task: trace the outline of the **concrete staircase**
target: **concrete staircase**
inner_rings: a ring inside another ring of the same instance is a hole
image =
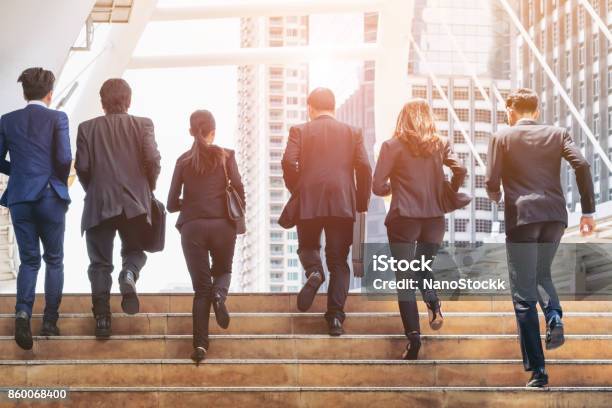
[[[62,387],[70,389],[67,402],[46,402],[43,406],[113,407],[262,406],[271,407],[368,406],[391,407],[541,407],[610,407],[612,398],[612,301],[564,302],[567,340],[563,348],[547,353],[551,385],[547,390],[523,389],[528,376],[522,369],[514,319],[510,302],[493,300],[444,302],[446,323],[440,332],[431,333],[422,313],[423,341],[419,362],[406,362],[398,360],[406,344],[395,302],[369,300],[365,296],[351,295],[347,303],[346,335],[339,338],[328,337],[322,314],[325,308],[325,297],[318,296],[310,313],[296,313],[295,294],[236,294],[227,299],[232,318],[229,330],[223,331],[211,320],[212,335],[208,359],[198,367],[188,360],[191,350],[191,295],[179,294],[141,295],[141,315],[129,316],[120,313],[120,297],[112,298],[114,336],[105,342],[94,339],[89,295],[65,295],[62,305],[61,338],[35,338],[34,350],[26,352],[16,346],[12,338],[14,297],[0,295],[0,335],[0,387]],[[44,301],[40,296],[36,304],[33,331],[38,333]],[[0,396],[0,406],[31,406],[14,404]]]

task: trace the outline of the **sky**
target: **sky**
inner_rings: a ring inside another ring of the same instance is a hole
[[[191,146],[191,139],[188,132],[188,117],[195,109],[208,109],[215,115],[217,124],[217,145],[235,149],[237,114],[237,68],[233,66],[213,66],[193,68],[128,70],[123,76],[131,85],[133,92],[130,113],[150,117],[154,121],[157,141],[162,158],[162,169],[156,194],[161,201],[165,202],[176,158]],[[211,20],[176,22],[153,22],[148,25],[133,55],[181,54],[240,48],[240,19],[218,19]],[[138,284],[140,291],[147,292],[174,290],[190,290],[191,285],[181,250],[179,233],[174,227],[177,214],[169,214],[165,252],[158,254],[150,254]],[[70,189],[73,202],[67,215],[65,276],[65,293],[89,291],[87,275],[88,260],[84,239],[80,233],[80,219],[84,194],[77,181]],[[347,44],[360,44],[363,40],[363,18],[361,14],[341,15],[313,15],[310,19],[310,45]],[[336,94],[339,105],[357,89],[362,65],[360,62],[336,62],[323,59],[310,62],[309,77],[310,88],[325,86],[332,88]],[[73,53],[56,88],[61,93],[77,76],[81,82],[87,79],[87,66],[104,47],[108,26],[101,25],[96,28],[94,49],[89,53]],[[115,265],[120,265],[120,243],[117,237],[115,244]],[[41,273],[38,291],[44,288]],[[118,269],[113,276],[117,280]],[[70,111],[70,102],[65,109]],[[113,289],[117,291],[116,281]]]

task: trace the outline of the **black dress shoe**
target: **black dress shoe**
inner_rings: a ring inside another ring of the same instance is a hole
[[[436,301],[434,302],[426,302],[428,312],[429,320],[429,324],[432,330],[438,330],[442,327],[444,320],[441,311],[441,301]]]
[[[43,320],[42,326],[40,332],[40,336],[58,336],[60,335],[60,331],[56,323],[48,320]]]
[[[552,350],[558,348],[564,344],[564,327],[560,315],[554,315],[547,324],[546,337],[545,342],[545,346],[546,350]]]
[[[413,332],[408,335],[408,343],[402,357],[403,360],[417,360],[419,351],[421,346],[420,333],[416,332]]]
[[[332,318],[328,323],[329,331],[329,335],[332,336],[339,336],[343,334],[344,334],[342,323],[339,318]]]
[[[105,339],[110,337],[112,333],[111,328],[111,315],[107,314],[100,314],[95,316],[96,324],[95,332],[95,336],[100,339]]]
[[[197,364],[198,364],[206,358],[207,350],[206,348],[202,347],[196,347],[192,353],[191,355],[191,359]]]
[[[226,329],[229,327],[230,319],[229,313],[225,304],[225,300],[219,296],[215,296],[212,303],[217,323],[221,328]]]
[[[539,388],[544,386],[548,384],[548,375],[543,367],[538,369],[535,369],[532,373],[532,375],[529,381],[526,385],[528,387],[532,387]]]
[[[310,308],[314,300],[316,294],[324,279],[323,273],[320,271],[316,271],[311,273],[303,287],[299,293],[297,299],[297,306],[300,311],[305,312]]]
[[[136,278],[135,273],[128,269],[124,269],[120,274],[119,278],[120,292],[122,295],[122,300],[121,305],[124,312],[131,315],[139,313],[139,301],[136,290]]]
[[[31,331],[30,322],[30,318],[26,312],[22,311],[17,312],[15,320],[15,340],[19,347],[25,350],[31,350],[33,346],[33,341]]]

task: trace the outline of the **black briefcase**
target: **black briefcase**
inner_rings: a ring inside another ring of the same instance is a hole
[[[147,225],[144,237],[144,250],[151,253],[163,251],[165,245],[166,223],[166,209],[163,203],[158,200],[152,195],[151,204],[151,225]]]
[[[299,220],[300,216],[299,205],[299,192],[294,192],[291,196],[289,200],[286,204],[278,220],[278,224],[285,229],[291,229],[296,225]]]

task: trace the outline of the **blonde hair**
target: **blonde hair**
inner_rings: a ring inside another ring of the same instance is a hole
[[[403,107],[398,117],[395,131],[393,137],[397,138],[407,144],[410,150],[415,156],[428,157],[434,153],[442,149],[442,140],[438,133],[433,112],[429,104],[426,100],[420,98],[416,98],[407,102]]]

